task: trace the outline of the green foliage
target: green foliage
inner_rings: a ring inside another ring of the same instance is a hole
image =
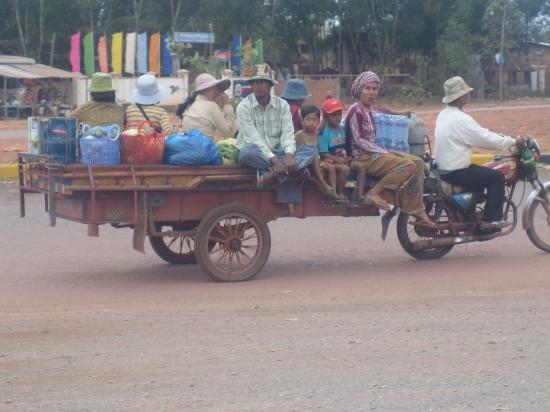
[[[0,5],[0,40],[3,46],[19,54],[25,54],[44,62],[49,62],[51,44],[55,32],[54,66],[68,68],[69,36],[79,30],[85,33],[93,29],[96,35],[138,31],[214,31],[216,36],[215,48],[227,48],[234,35],[241,34],[243,38],[263,39],[265,59],[275,67],[300,65],[300,71],[314,74],[329,69],[342,74],[357,73],[367,68],[383,72],[400,72],[414,73],[422,89],[439,92],[444,79],[454,74],[470,77],[478,76],[479,56],[490,59],[500,48],[503,9],[506,5],[505,49],[509,50],[527,40],[550,42],[550,2],[546,0],[246,0],[205,0],[198,2],[178,0],[1,0]],[[207,58],[210,45],[175,45],[171,48],[188,67],[217,74],[223,67],[223,63]],[[252,63],[257,57],[253,48],[245,64]],[[176,18],[171,11],[176,4],[182,6]],[[142,4],[138,19],[135,13],[134,4]],[[44,6],[43,17],[39,15],[41,1]],[[16,8],[20,15],[19,26],[16,17]],[[42,21],[42,37],[39,28]]]

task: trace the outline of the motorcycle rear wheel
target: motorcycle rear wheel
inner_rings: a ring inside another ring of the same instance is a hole
[[[413,222],[415,218],[407,213],[401,212],[397,221],[397,233],[399,242],[404,250],[411,256],[417,259],[422,260],[438,259],[450,252],[454,245],[443,246],[419,251],[413,249],[413,241],[425,238],[430,238],[428,231],[424,233],[421,227],[411,225],[409,222]],[[425,208],[426,212],[432,221],[439,223],[449,223],[458,221],[455,213],[450,206],[445,205],[441,207],[435,202],[425,202]]]
[[[546,252],[550,252],[550,205],[545,205],[543,200],[535,199],[530,205],[527,212],[528,228],[526,231],[529,238],[536,247]]]

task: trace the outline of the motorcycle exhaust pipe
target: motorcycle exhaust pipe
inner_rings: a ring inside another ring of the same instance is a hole
[[[490,234],[486,235],[472,235],[449,237],[440,238],[422,239],[417,241],[413,241],[412,246],[414,251],[419,251],[434,248],[449,246],[459,244],[490,240],[496,237],[498,234]]]

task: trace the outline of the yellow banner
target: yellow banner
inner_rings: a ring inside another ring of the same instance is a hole
[[[122,59],[123,37],[123,33],[119,32],[112,35],[111,54],[111,63],[113,72],[122,73]]]

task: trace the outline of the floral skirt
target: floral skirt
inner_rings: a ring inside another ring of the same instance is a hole
[[[392,203],[396,202],[399,207],[406,213],[413,215],[421,213],[424,208],[423,200],[422,200],[424,176],[424,163],[422,159],[416,156],[405,154],[392,152],[388,153],[365,153],[358,156],[356,160],[366,164],[366,174],[381,178],[376,184],[382,186],[382,195]]]

